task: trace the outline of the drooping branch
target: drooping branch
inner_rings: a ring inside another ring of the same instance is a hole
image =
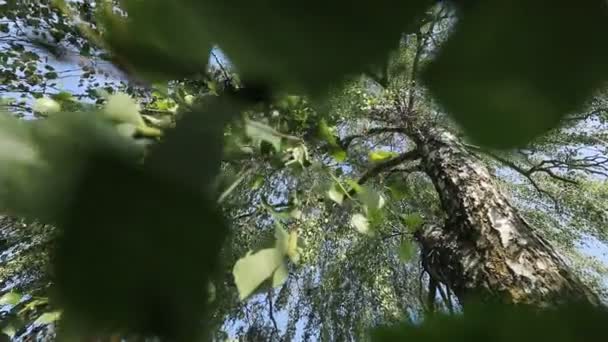
[[[554,170],[575,170],[590,174],[594,174],[606,177],[608,177],[608,157],[600,154],[589,156],[578,158],[567,158],[564,160],[552,159],[548,160],[544,160],[530,169],[530,172],[543,172],[554,178],[575,184],[578,184],[572,180],[566,178],[555,174]]]
[[[553,194],[541,187],[533,177],[534,173],[544,173],[552,178],[565,183],[574,184],[580,184],[577,180],[562,176],[554,172],[553,168],[557,168],[561,164],[555,160],[545,160],[527,169],[520,166],[514,162],[495,153],[471,144],[463,144],[469,149],[483,153],[488,156],[513,170],[528,180],[529,182],[540,195],[544,195],[551,199],[556,209],[559,209],[559,203],[557,199]],[[566,167],[563,163],[562,167]]]

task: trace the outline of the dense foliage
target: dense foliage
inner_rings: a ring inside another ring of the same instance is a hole
[[[0,1],[0,97],[3,112],[0,121],[0,207],[0,329],[11,338],[48,335],[61,341],[102,338],[114,340],[156,336],[168,340],[361,340],[531,339],[576,340],[583,329],[589,339],[596,337],[607,314],[598,307],[563,308],[543,314],[526,307],[489,307],[461,310],[470,304],[432,269],[420,235],[448,222],[451,215],[420,156],[432,148],[420,135],[447,132],[458,141],[459,149],[492,174],[495,184],[540,236],[559,251],[577,276],[605,302],[607,266],[581,250],[584,241],[607,242],[608,213],[608,97],[605,93],[607,47],[600,43],[608,32],[606,1],[588,1],[573,8],[565,1],[496,0],[481,2],[443,1],[307,2],[295,5],[276,1],[254,2],[130,0]],[[564,328],[573,317],[586,317],[574,330]]]

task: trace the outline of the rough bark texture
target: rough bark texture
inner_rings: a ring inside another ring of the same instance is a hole
[[[441,200],[442,205],[448,217],[443,227],[427,227],[417,234],[424,252],[423,261],[431,276],[449,286],[464,304],[469,298],[490,299],[508,303],[522,303],[540,306],[551,306],[567,300],[582,300],[594,303],[599,303],[597,296],[573,274],[556,252],[518,213],[496,186],[487,168],[461,145],[456,137],[446,132],[427,132],[418,139],[422,156],[422,166],[432,180]]]

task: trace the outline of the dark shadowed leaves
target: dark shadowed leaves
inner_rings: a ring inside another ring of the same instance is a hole
[[[287,3],[278,0],[266,1],[244,1],[228,2],[217,0],[196,1],[192,0],[167,1],[159,0],[143,2],[133,0],[125,2],[130,22],[121,31],[113,29],[110,41],[117,51],[129,59],[143,64],[158,63],[155,68],[173,73],[162,59],[144,58],[146,49],[156,56],[160,53],[187,63],[181,66],[193,65],[194,61],[207,61],[203,47],[209,47],[211,42],[218,44],[242,74],[242,78],[300,89],[316,91],[342,79],[345,75],[363,72],[371,64],[385,60],[389,50],[396,48],[402,33],[410,29],[414,21],[421,16],[432,2],[428,0],[399,1],[395,0],[363,1],[307,1],[295,3]],[[142,44],[130,46],[126,36]]]
[[[222,101],[214,99],[204,107],[208,110],[185,113],[175,128],[167,133],[164,141],[152,149],[144,165],[132,159],[121,158],[101,147],[87,156],[83,173],[69,202],[65,214],[57,224],[61,230],[54,261],[56,298],[65,309],[63,319],[66,332],[90,331],[105,332],[135,332],[145,335],[164,336],[171,340],[191,341],[203,331],[208,301],[208,286],[218,264],[218,255],[227,231],[220,213],[210,193],[221,159],[223,126],[235,112],[227,109]]]
[[[170,337],[179,340],[191,340],[199,331],[208,299],[206,290],[211,275],[215,270],[219,250],[226,232],[222,219],[213,202],[207,199],[201,191],[100,151],[91,157],[69,207],[69,212],[59,225],[62,229],[54,261],[57,297],[65,309],[64,317],[68,326],[103,332],[136,332]]]
[[[605,339],[605,330],[604,325],[608,318],[608,312],[600,308],[573,304],[555,309],[540,310],[536,308],[487,305],[481,306],[477,305],[467,306],[465,315],[439,315],[427,318],[421,325],[407,325],[379,328],[372,332],[372,341],[377,342],[407,341],[426,342],[460,341],[467,342],[484,342],[488,341],[507,342],[517,341],[528,342],[548,341],[559,342],[600,341]]]
[[[453,33],[435,60],[423,74],[426,82],[438,100],[466,130],[472,138],[487,145],[499,147],[508,147],[522,144],[557,125],[563,116],[579,108],[602,82],[608,79],[608,45],[603,44],[608,33],[608,10],[605,0],[592,0],[575,4],[570,1],[493,0],[477,2],[465,10]]]
[[[205,33],[205,28],[203,19],[199,17],[185,1],[175,1],[171,2],[161,1],[123,1],[130,17],[123,19],[107,10],[101,17],[107,29],[107,33],[104,37],[111,50],[115,55],[116,63],[138,73],[150,80],[162,80],[173,79],[196,75],[205,71],[211,48],[211,41]]]

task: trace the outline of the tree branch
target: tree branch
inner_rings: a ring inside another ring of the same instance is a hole
[[[362,138],[374,135],[377,135],[385,133],[401,133],[405,134],[406,132],[404,128],[400,127],[379,127],[375,128],[372,128],[365,131],[361,134],[358,134],[347,136],[340,140],[338,143],[344,150],[348,149],[349,145],[351,144],[354,139]]]
[[[362,174],[357,183],[361,185],[368,181],[371,178],[376,176],[382,172],[397,166],[401,164],[406,161],[418,159],[420,156],[418,149],[414,149],[403,153],[389,160],[379,163],[373,167]]]
[[[559,203],[556,197],[552,194],[541,187],[538,184],[532,177],[532,174],[536,171],[532,171],[533,168],[526,170],[522,168],[513,162],[487,150],[481,148],[477,146],[469,144],[465,144],[465,147],[470,148],[483,153],[489,156],[499,162],[515,171],[526,178],[534,188],[541,196],[544,195],[551,199],[556,209],[560,208],[559,207]],[[559,177],[560,180],[565,180],[565,178]],[[568,180],[568,182],[575,182],[576,185],[576,181]]]

